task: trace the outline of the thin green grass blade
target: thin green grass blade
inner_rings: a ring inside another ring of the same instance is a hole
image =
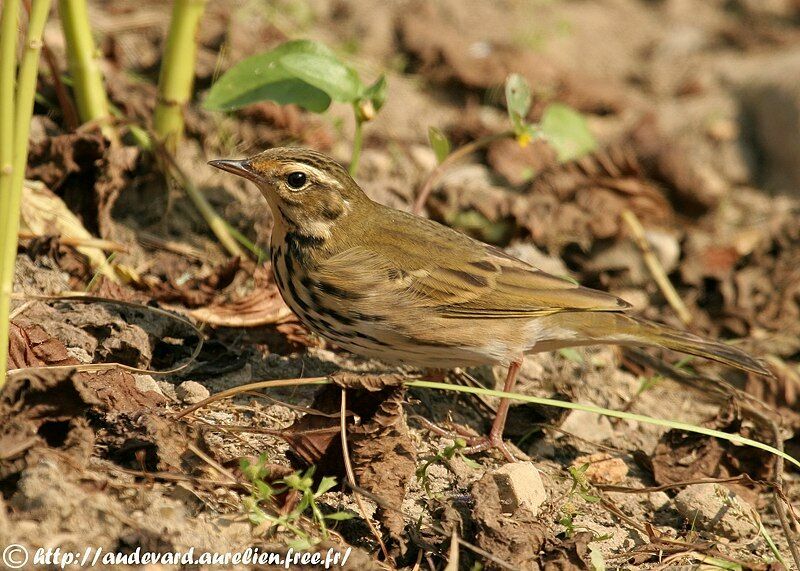
[[[606,416],[640,422],[705,435],[762,450],[778,456],[800,468],[800,462],[792,456],[769,445],[741,436],[690,424],[684,422],[655,418],[637,414],[607,409],[595,406],[518,394],[486,389],[420,380],[405,382],[406,386],[466,393],[503,398],[508,398],[523,402],[574,410],[579,410]]]

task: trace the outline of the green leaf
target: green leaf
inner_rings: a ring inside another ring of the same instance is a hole
[[[352,519],[354,516],[354,514],[347,512],[333,512],[335,513],[328,514],[324,516],[325,519],[337,521],[342,521]]]
[[[274,491],[272,487],[262,480],[255,480],[254,485],[257,493],[257,497],[261,500],[267,500],[273,497]]]
[[[386,100],[387,96],[388,86],[385,74],[381,74],[379,78],[363,92],[362,98],[367,99],[371,101],[375,112],[379,112]]]
[[[286,56],[300,54],[319,55],[323,57],[334,57],[332,52],[322,44],[306,40],[298,40],[285,43],[272,50],[242,60],[226,72],[211,88],[204,102],[204,107],[211,110],[227,111],[237,109],[253,103],[269,100],[282,104],[294,103],[310,111],[320,113],[329,107],[331,98],[325,91],[303,80],[287,69],[282,62]]]
[[[472,459],[466,456],[462,455],[461,454],[461,458],[464,463],[469,467],[473,469],[478,469],[482,466],[479,463]]]
[[[601,498],[587,492],[579,491],[578,494],[582,499],[588,503],[597,503],[601,501]]]
[[[283,67],[295,77],[324,92],[333,100],[353,103],[359,99],[364,89],[357,73],[354,69],[342,62],[332,54],[312,53],[305,53],[301,52],[288,54],[281,58],[280,62]]]
[[[434,152],[438,163],[441,163],[448,155],[451,149],[451,145],[446,135],[438,128],[431,126],[428,130],[428,135],[429,141]]]
[[[589,557],[591,566],[594,571],[606,571],[606,566],[604,558],[600,549],[596,546],[589,544]]]
[[[323,477],[320,482],[316,491],[315,496],[323,494],[337,485],[336,478],[328,476],[330,477]]]
[[[296,551],[309,551],[315,544],[308,538],[304,538],[302,537],[286,542],[286,546],[290,547]]]
[[[553,103],[546,108],[539,126],[541,135],[555,148],[559,162],[565,162],[576,159],[593,151],[598,146],[588,127],[584,117],[572,108],[560,103]]]
[[[521,135],[525,129],[525,119],[530,108],[532,98],[530,88],[524,77],[518,74],[512,74],[506,79],[505,89],[506,103],[509,116],[516,134]]]

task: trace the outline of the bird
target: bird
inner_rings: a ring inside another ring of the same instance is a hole
[[[344,349],[364,357],[421,368],[442,369],[496,364],[507,368],[503,392],[512,392],[524,357],[532,353],[599,344],[658,346],[719,362],[748,372],[770,375],[761,363],[740,349],[631,315],[632,305],[611,294],[579,285],[573,281],[546,273],[501,250],[434,221],[383,205],[370,199],[342,165],[324,154],[300,147],[276,147],[244,159],[209,160],[210,165],[254,182],[266,200],[274,217],[270,250],[272,269],[277,288],[288,306],[310,330]],[[502,398],[488,436],[477,439],[471,451],[497,448],[509,461],[514,459],[502,436],[511,400]]]

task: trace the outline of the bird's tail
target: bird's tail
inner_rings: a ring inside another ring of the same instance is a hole
[[[592,339],[593,343],[610,343],[637,346],[646,345],[663,347],[683,353],[713,360],[746,371],[772,376],[762,363],[736,347],[707,339],[660,324],[614,312],[565,312],[551,317],[558,320],[560,328],[573,331],[580,337]]]

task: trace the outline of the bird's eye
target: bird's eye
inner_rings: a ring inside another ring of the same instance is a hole
[[[306,174],[300,171],[296,171],[288,174],[286,179],[289,186],[294,189],[300,189],[306,184],[307,178]]]

